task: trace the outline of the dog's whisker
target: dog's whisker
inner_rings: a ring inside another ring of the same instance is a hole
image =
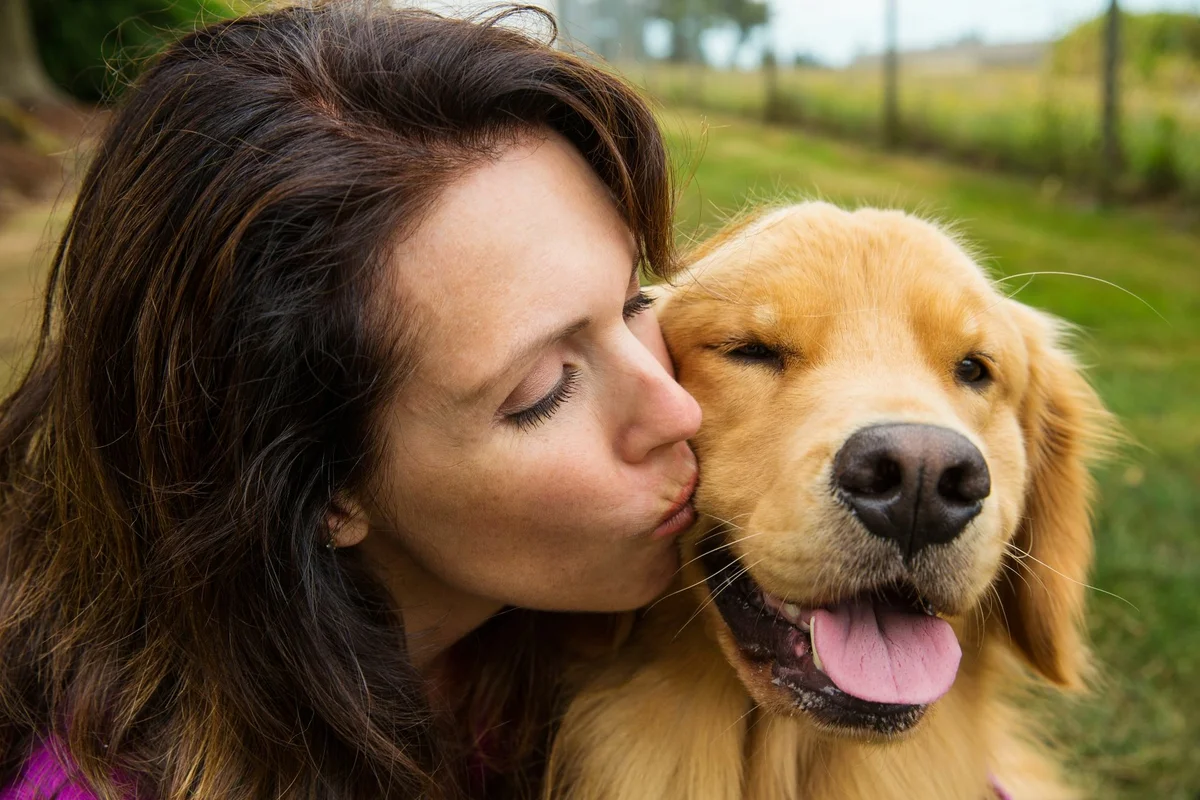
[[[706,582],[709,577],[705,577],[687,586],[668,593],[658,598],[644,610],[648,611],[660,603],[674,596],[694,588]],[[721,568],[710,577],[715,577],[725,570],[738,564],[736,562],[731,562]],[[682,571],[683,565],[676,572],[677,575]],[[691,563],[698,559],[693,559],[687,563]],[[737,576],[733,576],[735,581]]]
[[[1026,282],[1015,290],[1006,294],[1002,293],[1003,297],[987,306],[981,311],[971,315],[968,319],[973,322],[982,316],[986,314],[1006,300],[1012,300],[1032,283],[1033,278],[1029,277]]]
[[[715,547],[711,548],[681,564],[676,574],[680,573],[687,566],[701,559],[705,554],[715,552],[732,547],[735,544],[741,543],[765,534],[770,533],[770,531],[761,531],[755,533],[733,539]]]
[[[742,512],[744,513],[734,515],[732,519],[726,519],[717,515],[707,512],[701,512],[701,515],[718,521],[731,526],[741,528],[733,521],[735,520],[750,516],[752,512]]]
[[[1006,563],[1002,563],[1002,567],[1009,571],[1023,582],[1028,590],[1032,593],[1033,589],[1025,572],[1010,564]],[[1041,580],[1040,576],[1032,575],[1037,578],[1043,590],[1048,591],[1045,586],[1044,581]]]
[[[1027,558],[1037,563],[1068,581],[1080,586],[1112,597],[1124,603],[1139,613],[1140,609],[1127,599],[1115,593],[1073,578],[1065,574],[1011,542],[1006,542],[1005,546],[1015,553],[1020,560]]]
[[[1004,626],[1006,630],[1010,629],[1010,625],[1004,605],[998,589],[994,583],[988,587],[995,598],[995,606],[1000,612],[1003,619]],[[985,624],[987,620],[985,615],[984,622]]]
[[[997,283],[1002,283],[1020,278],[1043,276],[1059,276],[1074,277],[1097,282],[1118,290],[1135,299],[1151,311],[1170,327],[1173,327],[1170,321],[1164,316],[1151,304],[1143,298],[1130,290],[1114,282],[1095,276],[1079,273],[1063,271],[1035,271],[1006,276],[995,281]]]
[[[688,625],[693,621],[711,604],[715,601],[716,597],[725,590],[733,585],[739,578],[748,573],[751,568],[757,565],[766,559],[766,556],[750,565],[745,566],[734,575],[723,582],[715,592],[710,593],[710,597],[690,616],[672,638],[672,641],[679,636]]]
[[[723,736],[738,725],[756,710],[756,706],[752,703],[749,703],[746,711],[741,715],[732,723],[723,730],[716,734],[711,740],[714,741]]]
[[[662,595],[644,609],[648,612],[660,603],[670,598],[690,590],[706,582],[707,578],[701,578],[701,579],[689,585]]]

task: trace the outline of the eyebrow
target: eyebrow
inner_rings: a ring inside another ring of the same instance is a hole
[[[476,403],[496,389],[514,367],[532,356],[536,352],[574,336],[591,325],[593,321],[591,317],[583,317],[566,325],[543,334],[511,351],[503,360],[500,368],[460,396],[457,401],[457,405],[466,406]],[[631,276],[631,282],[637,281],[640,258],[634,258]]]

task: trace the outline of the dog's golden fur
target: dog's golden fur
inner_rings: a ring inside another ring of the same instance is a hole
[[[551,756],[546,796],[576,800],[825,800],[994,797],[993,777],[1016,798],[1074,797],[1017,699],[1030,671],[1059,687],[1078,688],[1086,678],[1089,657],[1080,630],[1091,553],[1089,459],[1110,428],[1109,417],[1063,346],[1060,323],[1003,295],[957,242],[936,226],[896,211],[846,211],[818,202],[761,212],[722,232],[696,253],[688,273],[663,296],[660,318],[682,382],[702,404],[706,420],[694,442],[703,475],[696,499],[701,521],[683,537],[684,565],[676,590],[644,613],[630,639],[609,662],[581,666],[579,688],[562,722]],[[992,492],[967,531],[929,557],[919,577],[955,630],[964,655],[953,686],[907,734],[871,736],[829,727],[798,708],[790,691],[772,683],[769,669],[741,654],[714,603],[696,548],[704,536],[721,529],[731,551],[764,590],[813,606],[838,600],[895,576],[875,557],[887,543],[867,535],[830,496],[830,460],[849,435],[869,424],[898,421],[940,425],[965,436],[983,453],[991,474]],[[971,354],[985,354],[994,380],[984,389],[955,381],[955,365]],[[764,367],[728,357],[733,347],[759,342],[779,354],[779,364]]]

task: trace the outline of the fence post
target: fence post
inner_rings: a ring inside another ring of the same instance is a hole
[[[1103,66],[1102,101],[1102,139],[1099,175],[1099,200],[1104,205],[1110,205],[1114,200],[1117,182],[1122,168],[1122,160],[1119,125],[1119,102],[1120,14],[1118,0],[1110,0],[1105,27]]]
[[[884,71],[884,100],[882,132],[883,145],[889,149],[896,147],[900,140],[900,127],[898,101],[898,54],[897,31],[897,0],[887,0],[886,7],[885,53],[883,61]]]

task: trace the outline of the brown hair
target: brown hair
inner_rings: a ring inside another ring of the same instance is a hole
[[[435,195],[465,170],[498,154],[519,130],[551,128],[574,144],[610,190],[652,272],[671,270],[671,189],[661,136],[645,104],[620,79],[502,23],[512,11],[475,23],[357,1],[278,10],[200,29],[164,51],[127,95],[96,151],[53,261],[38,344],[29,370],[0,407],[0,786],[13,778],[37,739],[54,735],[104,798],[120,796],[112,776],[124,776],[152,799],[452,797],[463,792],[462,769],[407,657],[398,615],[387,593],[352,552],[325,553],[326,518],[335,494],[360,488],[375,456],[374,414],[404,374],[404,317],[368,303],[397,238],[412,230]],[[530,669],[552,662],[536,652],[535,615],[516,615],[525,645],[487,649],[495,663],[472,671],[464,716],[492,723],[513,696],[530,700]],[[544,720],[547,704],[531,700],[511,736],[514,758],[533,753],[534,707]]]

